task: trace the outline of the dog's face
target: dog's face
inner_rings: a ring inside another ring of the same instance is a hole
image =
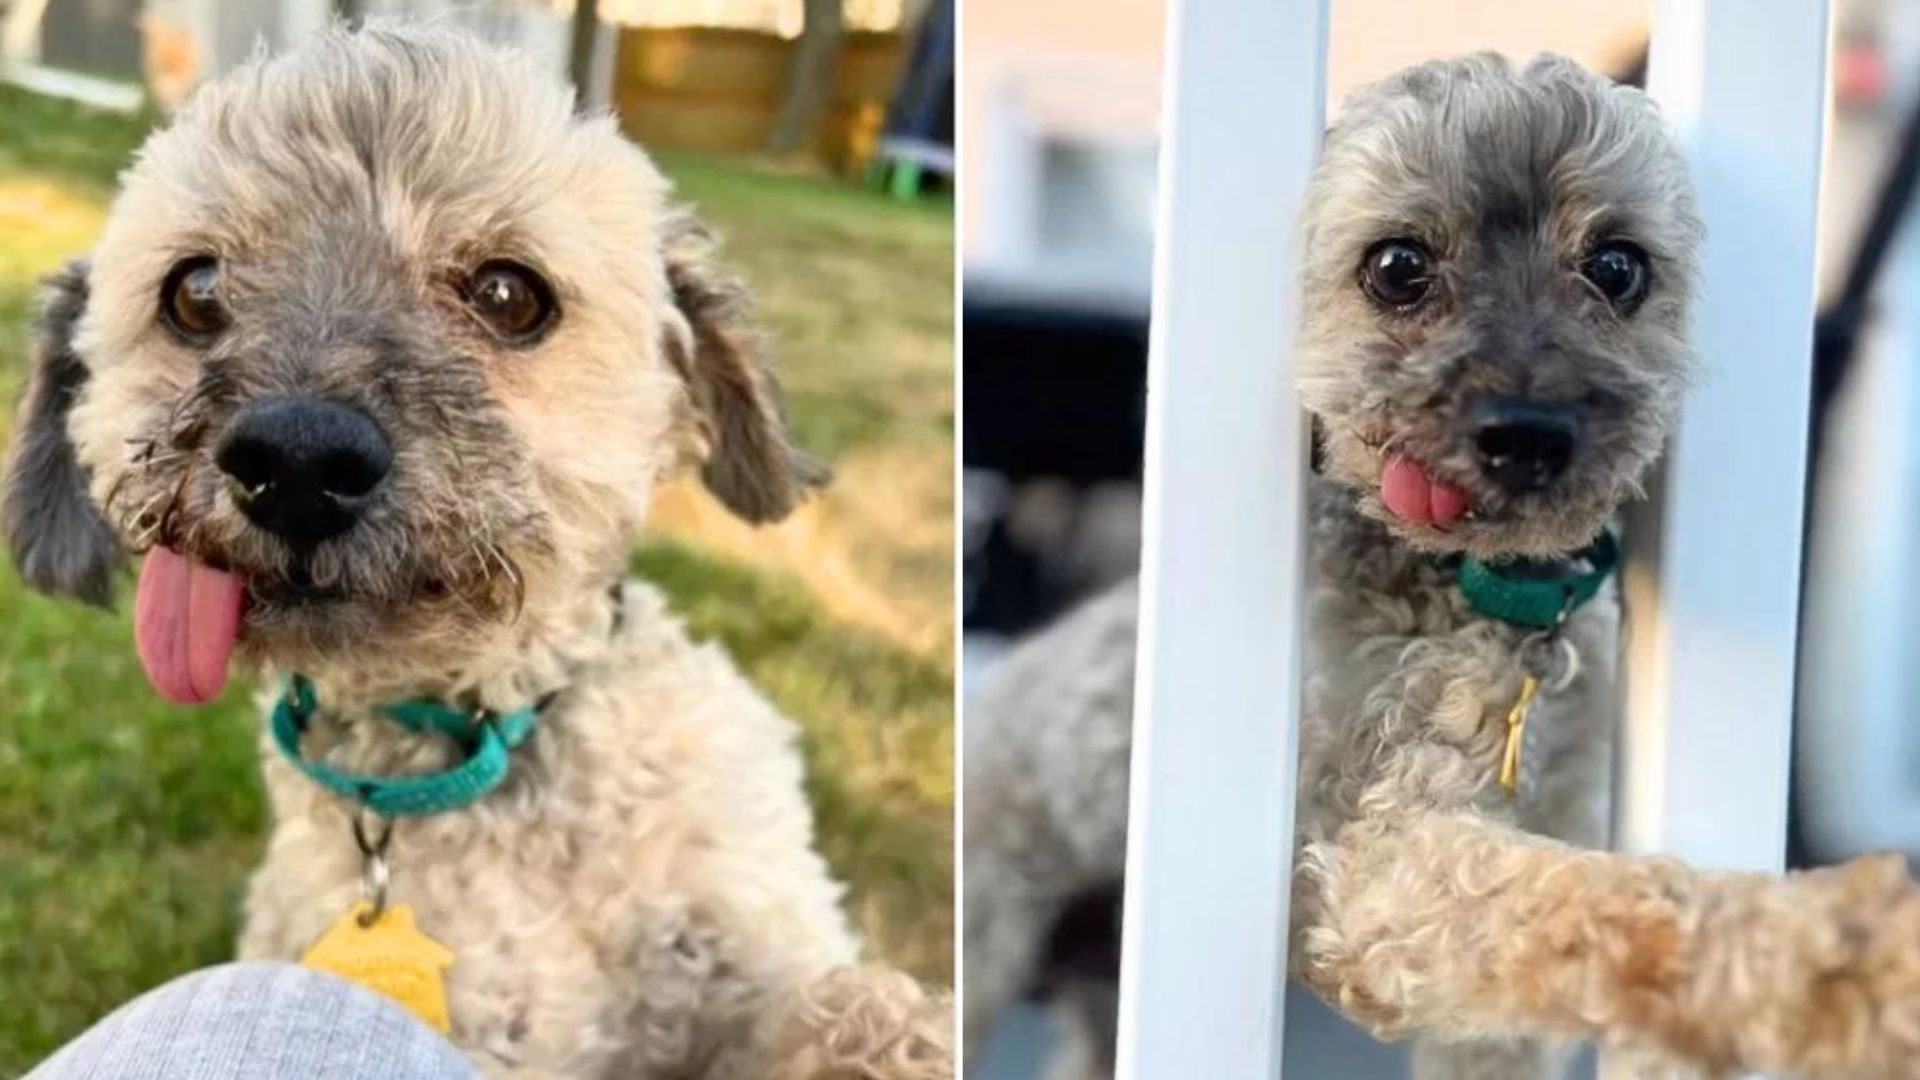
[[[785,438],[774,384],[757,357],[743,291],[708,262],[711,244],[695,220],[667,206],[663,179],[606,119],[576,118],[570,92],[550,75],[451,33],[384,26],[323,35],[296,53],[252,66],[204,89],[129,169],[96,251],[56,280],[8,478],[5,520],[22,573],[39,587],[104,599],[120,551],[149,552],[136,605],[143,650],[178,651],[169,696],[201,698],[225,630],[204,631],[238,611],[237,644],[257,657],[297,667],[312,658],[410,652],[453,663],[463,643],[556,598],[607,584],[658,480],[699,461],[708,484],[733,510],[756,522],[785,515],[815,478]]]
[[[1330,132],[1303,211],[1302,396],[1319,421],[1325,474],[1360,491],[1360,507],[1419,548],[1481,555],[1560,553],[1586,545],[1630,492],[1663,446],[1689,371],[1688,303],[1702,229],[1682,161],[1649,99],[1558,59],[1543,59],[1518,72],[1496,57],[1480,56],[1418,67],[1354,95]]]

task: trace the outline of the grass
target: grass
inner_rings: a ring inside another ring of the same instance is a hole
[[[784,525],[753,531],[730,520],[693,487],[662,493],[654,532],[634,555],[634,570],[662,586],[695,635],[721,641],[751,678],[801,724],[824,852],[852,889],[850,904],[876,955],[942,983],[952,978],[951,712],[952,222],[950,207],[898,206],[822,180],[760,174],[732,162],[669,155],[662,162],[686,197],[728,237],[727,256],[755,287],[780,356],[796,432],[839,473],[837,485]],[[134,658],[127,618],[33,596],[0,564],[0,1077],[14,1075],[142,989],[231,955],[242,885],[263,844],[266,817],[258,780],[257,719],[241,687],[199,711],[166,707],[147,687]],[[18,395],[36,280],[90,244],[101,223],[114,176],[147,129],[145,119],[108,116],[0,86],[0,398]]]

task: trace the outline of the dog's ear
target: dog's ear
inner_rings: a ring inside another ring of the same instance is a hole
[[[667,280],[679,321],[669,321],[665,343],[667,356],[686,384],[698,440],[704,447],[702,479],[711,492],[734,513],[753,524],[779,520],[791,512],[808,493],[829,479],[827,470],[791,443],[778,386],[753,319],[751,298],[742,284],[712,261],[716,243],[710,231],[689,212],[675,209],[662,227],[662,243]]]
[[[72,347],[73,333],[88,300],[87,265],[77,260],[49,280],[33,355],[0,497],[0,521],[20,575],[31,586],[47,592],[73,596],[104,607],[111,602],[112,578],[122,558],[117,536],[89,497],[87,479],[67,430],[67,415],[88,374]]]

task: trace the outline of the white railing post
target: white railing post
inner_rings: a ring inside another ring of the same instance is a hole
[[[1827,91],[1828,5],[1824,0],[1658,0],[1648,83],[1683,143],[1709,229],[1694,325],[1704,376],[1689,397],[1655,497],[1630,527],[1626,584],[1629,619],[1619,841],[1625,850],[1674,854],[1702,867],[1771,870],[1783,865],[1794,693],[1812,329],[1815,306],[1815,233]]]
[[[1294,219],[1324,127],[1326,0],[1170,0],[1150,355],[1142,598],[1119,1025],[1118,1076],[1132,1080],[1277,1077],[1280,1072],[1301,644],[1302,500],[1306,442],[1289,360],[1296,313]]]
[[[1816,0],[1660,0],[1656,10],[1649,85],[1683,142],[1708,229],[1693,335],[1704,375],[1687,401],[1656,506],[1659,533],[1630,538],[1640,558],[1630,565],[1629,701],[1620,840],[1631,850],[1668,852],[1711,867],[1778,869],[1784,855],[1815,289],[1815,231],[1826,95],[1827,5]]]

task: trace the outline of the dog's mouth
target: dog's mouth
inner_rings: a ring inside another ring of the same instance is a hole
[[[217,698],[226,685],[236,651],[250,623],[297,624],[311,629],[337,609],[365,599],[338,585],[319,585],[298,565],[284,573],[252,574],[214,562],[195,554],[157,545],[146,553],[136,594],[134,619],[136,647],[144,671],[156,692],[178,704],[203,704]],[[424,581],[412,592],[412,601],[428,602],[450,596],[449,586],[437,579]]]
[[[1629,493],[1628,484],[1609,479],[1619,464],[1590,453],[1575,454],[1552,470],[1524,470],[1478,445],[1464,444],[1445,428],[1328,429],[1321,468],[1338,483],[1359,493],[1356,510],[1385,525],[1392,535],[1417,550],[1437,554],[1468,553],[1484,559],[1514,556],[1540,557],[1585,546]]]
[[[1475,527],[1515,525],[1544,514],[1560,513],[1587,467],[1577,415],[1564,408],[1507,402],[1499,408],[1474,408],[1464,425],[1371,426],[1352,431],[1369,463],[1349,460],[1350,479],[1374,487],[1384,518],[1413,536],[1449,544]]]
[[[1446,530],[1467,517],[1473,508],[1468,494],[1462,487],[1436,477],[1426,466],[1403,454],[1392,454],[1387,457],[1380,478],[1380,497],[1387,510],[1403,523]]]
[[[304,570],[297,568],[286,577],[274,578],[253,577],[248,579],[248,608],[267,607],[279,609],[312,610],[347,601],[352,598],[345,589],[335,586],[322,586],[314,583]]]

